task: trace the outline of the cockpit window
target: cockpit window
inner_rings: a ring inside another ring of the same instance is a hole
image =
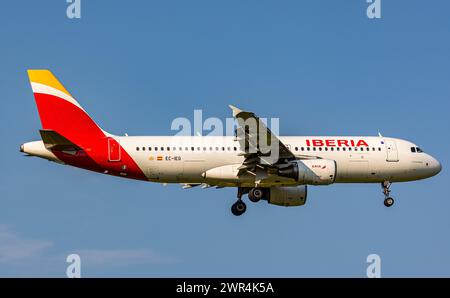
[[[418,147],[416,147],[417,154],[418,153],[423,153],[423,150]]]
[[[416,153],[416,148],[415,147],[411,147],[411,151],[412,153]]]

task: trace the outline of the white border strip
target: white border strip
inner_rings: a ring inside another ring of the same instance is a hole
[[[84,110],[76,100],[71,96],[55,88],[42,84],[34,82],[31,82],[31,86],[33,91],[33,93],[39,93],[51,95],[61,98],[73,104],[78,107],[84,111]]]

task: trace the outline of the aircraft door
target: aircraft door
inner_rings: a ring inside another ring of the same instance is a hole
[[[396,144],[396,142],[392,140],[388,140],[390,141],[386,141],[387,159],[388,162],[397,162],[399,161],[398,152]]]
[[[111,162],[120,162],[121,160],[121,149],[120,145],[116,140],[112,138],[108,138],[108,161]]]

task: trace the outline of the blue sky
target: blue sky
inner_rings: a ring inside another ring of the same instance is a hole
[[[382,20],[369,20],[366,16],[365,0],[338,1],[275,1],[271,0],[183,1],[82,1],[82,19],[72,21],[66,17],[66,1],[10,1],[3,5],[0,18],[1,60],[0,85],[3,92],[0,113],[2,138],[0,184],[0,276],[65,276],[67,254],[81,254],[83,276],[217,277],[261,276],[294,277],[365,277],[367,254],[378,253],[382,261],[382,276],[450,276],[450,198],[448,192],[450,80],[450,4],[446,1],[382,1]],[[193,109],[203,109],[204,117],[230,117],[228,104],[232,103],[265,117],[280,117],[281,135],[376,135],[379,130],[387,136],[404,138],[415,142],[441,161],[444,168],[440,175],[429,180],[393,185],[394,208],[385,209],[379,185],[337,185],[310,188],[308,202],[304,207],[288,208],[249,203],[246,215],[236,219],[228,210],[235,199],[235,189],[182,190],[178,185],[167,186],[108,177],[23,156],[17,151],[20,143],[39,139],[40,123],[26,72],[27,68],[49,68],[98,123],[106,130],[115,134],[146,135],[169,135],[171,121],[177,117],[193,118]]]

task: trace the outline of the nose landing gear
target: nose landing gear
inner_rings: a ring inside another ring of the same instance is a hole
[[[391,207],[394,203],[394,199],[390,197],[386,198],[384,201],[384,205],[387,207]]]
[[[391,193],[390,187],[392,184],[391,182],[387,181],[386,181],[382,183],[383,194],[385,195],[384,205],[387,207],[390,207],[394,205],[394,200],[391,196],[390,198],[390,191]]]

